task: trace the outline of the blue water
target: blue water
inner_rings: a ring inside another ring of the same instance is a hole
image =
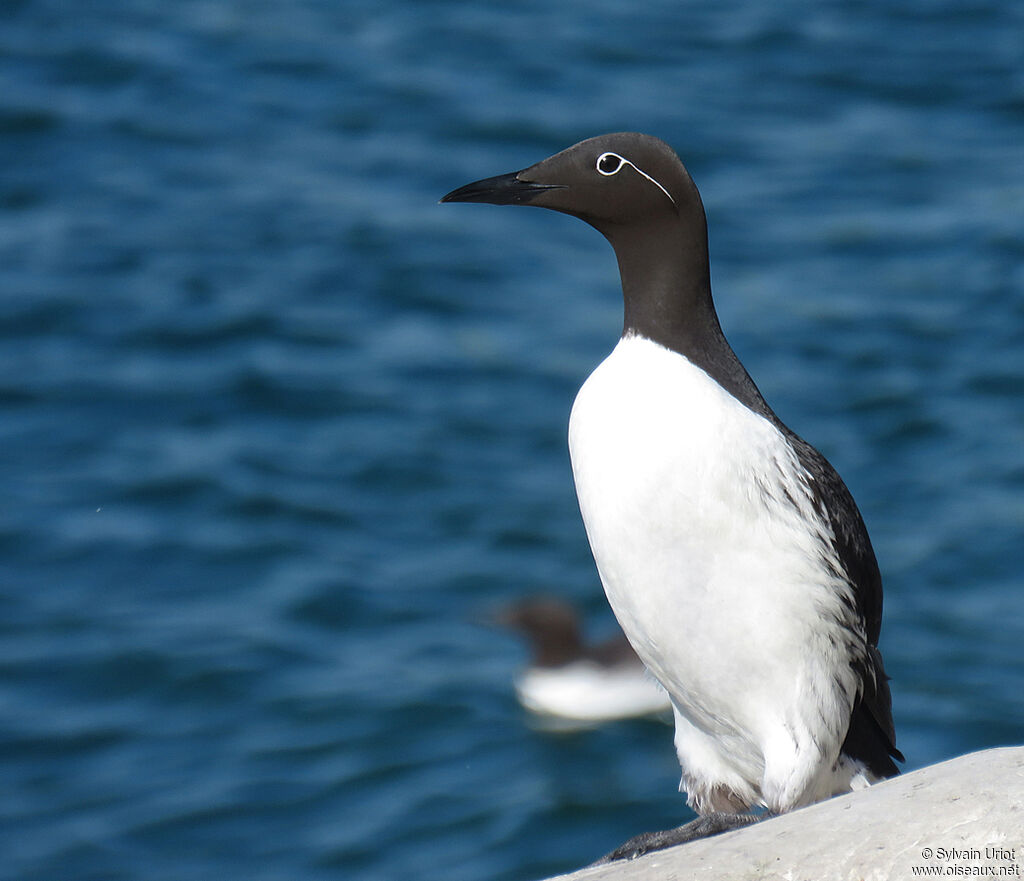
[[[1014,0],[826,2],[471,3],[332,0],[5,0],[0,18],[0,877],[29,879],[530,879],[579,866],[635,833],[687,820],[668,726],[641,721],[559,736],[530,727],[510,688],[524,649],[480,623],[496,605],[525,593],[556,592],[584,609],[595,632],[612,627],[576,510],[564,436],[574,390],[614,343],[622,316],[613,256],[600,236],[576,220],[547,212],[436,203],[441,194],[470,180],[523,167],[588,135],[628,128],[654,133],[675,145],[704,193],[719,313],[731,340],[778,414],[836,463],[870,527],[887,588],[882,646],[893,685],[899,744],[912,768],[983,747],[1024,742],[1024,175],[1024,6]]]

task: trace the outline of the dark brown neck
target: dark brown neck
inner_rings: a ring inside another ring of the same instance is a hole
[[[706,227],[702,209],[699,217],[659,218],[657,223],[616,228],[605,232],[615,251],[619,267],[624,300],[623,336],[639,335],[677,352],[702,369],[745,406],[760,414],[774,416],[725,338],[714,307],[711,290]]]

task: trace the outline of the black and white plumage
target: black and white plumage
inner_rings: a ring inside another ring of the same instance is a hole
[[[781,813],[898,773],[890,694],[878,647],[882,605],[881,577],[864,522],[844,482],[821,454],[789,429],[770,408],[722,334],[711,296],[706,220],[698,190],[671,147],[648,135],[621,133],[588,139],[523,171],[469,184],[442,200],[536,205],[579,217],[600,231],[615,248],[624,293],[624,324],[620,342],[584,383],[571,410],[569,444],[579,503],[594,556],[609,602],[634,649],[671,696],[676,726],[675,743],[689,804],[701,815],[740,813],[759,806]]]
[[[515,678],[516,695],[524,707],[541,717],[556,721],[555,727],[561,729],[591,725],[614,720],[667,713],[670,708],[669,696],[650,674],[621,631],[599,642],[585,642],[577,612],[567,603],[554,597],[528,597],[503,608],[495,618],[497,623],[522,635],[531,647],[531,663]]]

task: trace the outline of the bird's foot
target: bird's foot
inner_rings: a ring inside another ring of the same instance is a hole
[[[633,859],[645,854],[679,844],[716,835],[755,823],[763,819],[764,815],[744,814],[732,814],[717,812],[699,817],[684,825],[666,830],[641,834],[630,839],[591,865],[597,866],[624,859]]]

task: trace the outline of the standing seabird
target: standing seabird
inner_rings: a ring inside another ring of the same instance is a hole
[[[577,494],[590,545],[611,607],[634,649],[671,697],[682,788],[699,819],[676,829],[637,836],[609,857],[627,857],[753,821],[752,808],[782,813],[898,774],[890,692],[878,647],[883,592],[877,563],[863,520],[846,485],[822,455],[788,428],[769,407],[723,335],[712,300],[705,214],[697,188],[671,147],[654,137],[621,132],[589,139],[519,172],[478,181],[451,192],[441,201],[536,205],[578,217],[602,232],[615,250],[624,293],[622,338],[579,390],[569,421],[569,447]]]
[[[516,694],[523,706],[560,729],[590,725],[615,720],[666,713],[671,708],[667,694],[649,673],[621,631],[601,642],[589,643],[584,640],[578,615],[571,605],[558,598],[541,596],[522,599],[501,609],[494,622],[520,634],[528,640],[532,655],[530,663],[517,677],[515,683]]]

